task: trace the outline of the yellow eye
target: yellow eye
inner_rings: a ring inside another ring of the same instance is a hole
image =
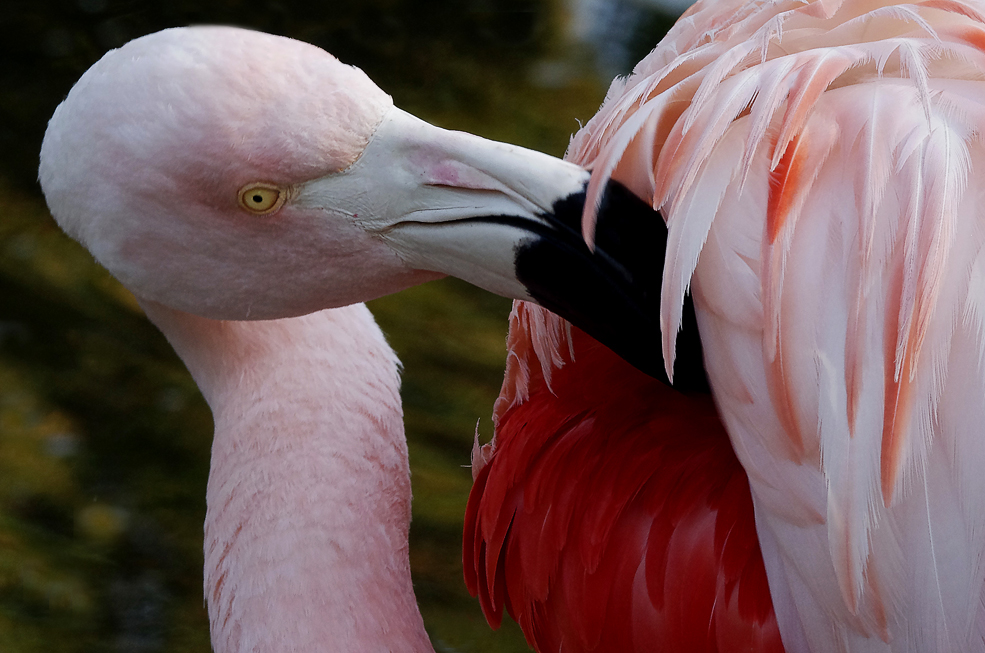
[[[274,185],[253,183],[241,188],[239,195],[239,205],[251,213],[262,215],[270,213],[280,208],[284,201],[285,193]]]

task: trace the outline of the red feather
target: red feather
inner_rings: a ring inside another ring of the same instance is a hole
[[[757,538],[748,480],[734,453],[710,396],[685,396],[639,372],[585,334],[572,327],[574,358],[552,373],[549,388],[536,360],[529,360],[529,397],[500,414],[493,457],[478,473],[467,507],[464,540],[464,562],[467,587],[479,599],[490,625],[498,628],[504,605],[537,651],[592,651],[783,652]],[[533,357],[529,342],[512,342],[512,353]],[[529,332],[514,327],[514,336],[529,339]]]

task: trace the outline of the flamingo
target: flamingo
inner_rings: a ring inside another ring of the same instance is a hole
[[[981,182],[985,161],[985,6],[977,0],[699,0],[627,78],[614,81],[599,112],[573,139],[566,157],[593,170],[583,230],[592,241],[594,197],[613,178],[661,211],[667,227],[653,264],[662,274],[659,336],[669,380],[693,309],[713,400],[677,392],[634,371],[564,320],[522,302],[514,304],[506,377],[495,410],[496,437],[473,454],[475,481],[467,510],[464,547],[466,582],[494,627],[508,609],[536,651],[624,651],[985,652],[985,230]]]
[[[624,321],[641,334],[653,328],[649,281],[618,263],[619,251],[589,250],[577,229],[589,174],[578,166],[534,152],[431,126],[402,111],[362,73],[309,44],[236,28],[200,27],[167,30],[135,40],[103,57],[80,79],[51,118],[42,146],[39,176],[48,204],[59,225],[129,288],[184,361],[213,411],[215,426],[205,522],[205,590],[214,649],[219,653],[255,651],[431,651],[414,595],[409,566],[410,481],[400,402],[398,361],[362,301],[451,273],[497,293],[538,301],[588,322],[598,337],[629,347]],[[653,209],[613,186],[619,224]]]

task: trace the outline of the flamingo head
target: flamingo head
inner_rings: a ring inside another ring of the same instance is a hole
[[[318,202],[324,183],[344,176],[356,163],[392,108],[392,101],[359,70],[343,64],[320,49],[302,42],[231,28],[171,29],[133,41],[105,56],[83,76],[53,116],[42,147],[40,177],[49,204],[60,225],[138,296],[203,316],[227,319],[283,317],[366,299],[439,275],[407,267],[385,242],[385,225],[370,225],[355,196],[347,204]],[[386,191],[391,182],[384,177],[364,180],[364,194]]]
[[[580,237],[580,221],[589,174],[578,166],[532,151],[434,127],[398,109],[366,75],[311,44],[227,26],[170,29],[140,38],[108,53],[84,74],[52,117],[41,149],[40,181],[55,219],[138,297],[212,319],[264,319],[293,316],[370,299],[450,273],[501,295],[538,301],[592,331],[593,321],[638,322],[648,334],[656,333],[656,280],[632,274],[616,252],[589,251]],[[663,222],[644,206],[649,220]]]

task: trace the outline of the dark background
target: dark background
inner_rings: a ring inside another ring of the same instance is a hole
[[[107,50],[168,26],[211,23],[239,25],[309,41],[364,69],[404,109],[437,124],[562,155],[571,134],[596,111],[611,75],[626,71],[655,44],[671,22],[667,15],[628,0],[357,0],[314,2],[237,1],[139,3],[109,0],[6,2],[0,11],[0,653],[83,651],[209,651],[208,626],[202,596],[202,526],[212,424],[208,410],[182,365],[126,292],[60,231],[48,215],[36,181],[37,155],[48,117],[78,77]],[[370,304],[405,366],[403,390],[415,496],[410,550],[417,594],[433,643],[438,651],[527,651],[521,634],[511,622],[493,634],[461,580],[461,521],[471,480],[467,466],[476,419],[484,440],[491,436],[490,412],[502,378],[508,301],[446,279]]]

